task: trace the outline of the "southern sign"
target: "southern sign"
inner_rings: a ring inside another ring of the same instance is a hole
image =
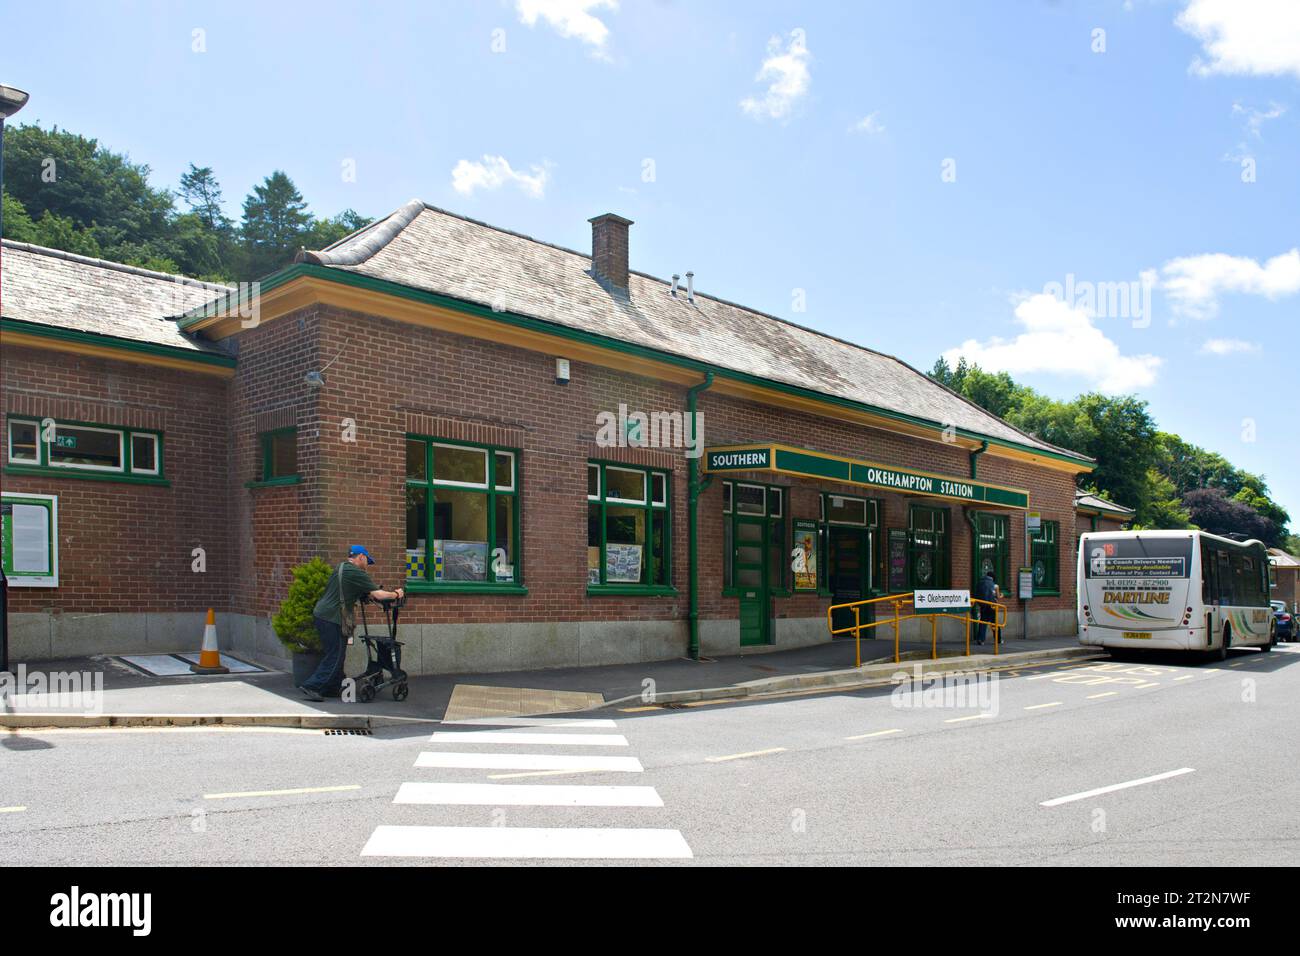
[[[932,474],[831,455],[819,452],[776,445],[752,445],[706,449],[704,467],[705,472],[720,472],[756,469],[828,480],[875,488],[883,488],[908,493],[1024,509],[1029,505],[1029,493],[1021,489],[985,484],[969,479]]]
[[[706,465],[705,470],[709,472],[760,469],[769,469],[771,464],[771,449],[764,447],[745,449],[732,449],[706,452]]]
[[[939,613],[954,610],[965,610],[971,608],[970,590],[948,589],[914,590],[913,599],[914,610],[918,613]]]

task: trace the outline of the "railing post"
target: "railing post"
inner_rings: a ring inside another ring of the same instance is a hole
[[[853,608],[855,619],[855,667],[861,667],[860,638],[860,632],[861,628],[860,619],[860,606],[856,604]]]
[[[970,656],[970,638],[972,619],[968,610],[968,613],[965,617],[965,656]]]
[[[893,601],[894,611],[893,627],[895,636],[895,663],[900,663],[899,644],[900,637],[899,630],[899,615],[900,601]]]
[[[937,660],[937,614],[930,615],[931,620],[932,638],[932,660]]]

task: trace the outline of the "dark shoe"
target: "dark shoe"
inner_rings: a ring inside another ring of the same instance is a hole
[[[311,689],[305,685],[301,685],[299,689],[307,700],[315,702],[319,702],[324,700],[321,694]]]

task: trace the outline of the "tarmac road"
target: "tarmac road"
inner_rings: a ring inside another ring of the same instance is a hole
[[[259,729],[28,731],[0,735],[0,836],[11,864],[353,864],[456,865],[490,863],[822,864],[1275,865],[1300,863],[1300,820],[1292,810],[1300,779],[1300,645],[1281,645],[1268,654],[1242,649],[1218,666],[1175,658],[1054,664],[1001,674],[992,684],[963,688],[969,707],[935,692],[827,692],[695,707],[610,709],[534,726],[425,725],[358,735]]]

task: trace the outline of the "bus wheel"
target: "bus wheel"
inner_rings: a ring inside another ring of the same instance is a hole
[[[1260,648],[1261,652],[1269,652],[1277,642],[1276,626],[1275,623],[1270,626],[1268,642]]]

